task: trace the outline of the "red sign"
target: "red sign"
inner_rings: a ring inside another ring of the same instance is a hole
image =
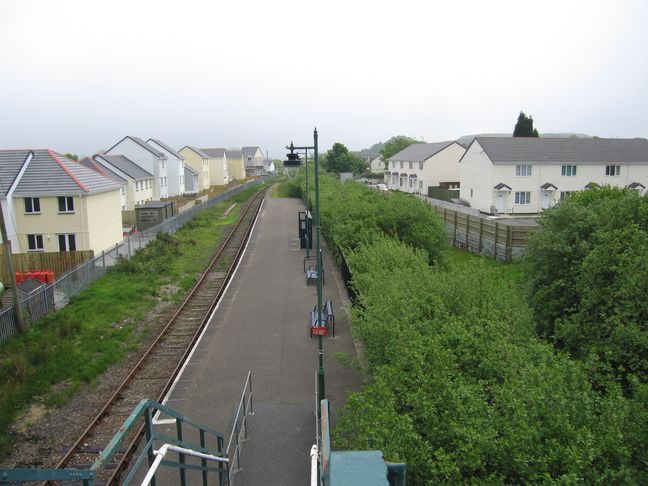
[[[311,332],[312,335],[318,335],[325,336],[329,333],[327,327],[321,326],[313,326]]]

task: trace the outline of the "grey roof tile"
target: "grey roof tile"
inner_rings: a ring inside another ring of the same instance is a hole
[[[404,161],[421,162],[426,160],[455,142],[453,141],[444,141],[446,142],[426,143],[419,143],[413,144],[407,147],[393,156],[389,158],[389,161]]]
[[[97,155],[96,158],[102,159],[110,165],[121,171],[133,180],[140,180],[149,179],[155,177],[150,173],[123,155]]]
[[[6,197],[20,171],[30,152],[29,150],[0,150],[0,194]]]
[[[225,148],[202,148],[201,151],[211,157],[223,158],[224,157],[226,152]]]
[[[121,185],[115,181],[104,176],[93,170],[50,150],[34,150],[34,155],[17,185],[14,196],[55,196],[76,195],[80,193],[91,194],[99,193],[118,189]]]
[[[203,158],[209,158],[209,155],[208,155],[200,149],[193,146],[188,146],[188,145],[182,148],[181,151],[185,149],[183,148],[187,148],[193,151],[197,154]]]
[[[248,156],[254,156],[257,150],[260,150],[260,147],[256,146],[245,146],[247,147],[242,147],[241,152],[242,150],[243,155]]]
[[[590,138],[557,138],[513,137],[478,137],[474,140],[479,143],[494,164],[522,162],[546,164],[567,162],[596,164],[605,163],[614,163],[633,164],[648,163],[648,140],[641,138],[630,139]]]
[[[240,150],[233,150],[227,149],[226,152],[228,159],[229,157],[234,158],[242,158],[243,156],[243,152]]]
[[[126,139],[130,139],[145,149],[158,157],[163,158],[167,157],[161,152],[145,142],[141,138],[127,135],[121,140],[114,145],[106,151],[106,153],[110,152],[122,142]]]
[[[185,174],[189,173],[195,176],[199,174],[197,170],[196,170],[192,167],[188,165],[183,166],[185,170]]]
[[[152,139],[152,138],[147,140],[147,144],[149,142],[153,142],[157,144],[159,146],[163,148],[168,152],[175,156],[175,157],[179,159],[184,160],[184,157],[178,153],[173,149],[158,139]]]
[[[89,157],[85,157],[79,161],[80,164],[85,166],[97,172],[118,182],[126,184],[127,180],[123,178],[116,173],[111,170],[103,165],[99,163],[94,159]]]

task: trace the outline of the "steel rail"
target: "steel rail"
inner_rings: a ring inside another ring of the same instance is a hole
[[[78,452],[78,448],[100,421],[108,412],[116,400],[135,376],[143,364],[166,335],[168,331],[205,281],[227,247],[232,238],[240,227],[253,204],[259,199],[265,196],[267,189],[257,193],[246,205],[239,218],[199,279],[167,324],[158,335],[119,386],[64,456],[54,468],[59,469],[64,468],[72,457]],[[205,318],[194,335],[188,347],[165,386],[161,396],[164,396],[195,343],[222,293],[231,274],[231,270],[240,256],[243,244],[249,236],[253,225],[251,223],[245,233],[241,247],[237,252],[227,272],[224,282],[211,305]],[[117,466],[108,484],[117,476]],[[261,204],[258,205],[253,220],[257,217]],[[138,442],[144,427],[136,434]],[[126,461],[121,460],[120,465]]]
[[[160,403],[171,387],[177,375],[191,352],[203,329],[207,323],[215,307],[222,296],[229,280],[233,273],[237,263],[241,256],[246,242],[250,235],[253,227],[253,223],[260,211],[261,204],[259,204],[252,220],[245,233],[241,244],[238,248],[237,252],[230,265],[223,283],[217,293],[203,321],[200,325],[175,368],[157,399]],[[115,484],[135,452],[138,444],[144,433],[144,424],[142,424],[133,437],[121,459],[117,464],[112,474],[106,483],[108,485]],[[245,214],[238,220],[242,222],[244,217],[251,206],[261,195],[265,196],[267,189],[256,194],[256,198],[252,199],[246,208]],[[227,238],[228,243],[230,238],[234,232],[234,229]],[[221,248],[226,248],[224,244]],[[207,275],[208,271],[204,273]]]

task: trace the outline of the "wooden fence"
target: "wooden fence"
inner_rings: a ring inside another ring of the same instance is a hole
[[[63,252],[40,252],[13,254],[13,264],[15,272],[22,272],[42,270],[48,270],[54,272],[56,278],[70,270],[75,268],[94,257],[94,252],[90,249],[85,251]],[[3,248],[0,244],[0,281],[7,285],[15,279],[8,275]]]
[[[490,257],[500,261],[509,262],[521,259],[527,246],[529,233],[537,226],[515,225],[513,221],[505,223],[495,220],[488,219],[480,215],[475,215],[445,207],[431,204],[435,211],[445,222],[450,242],[456,247],[468,250],[473,253]]]

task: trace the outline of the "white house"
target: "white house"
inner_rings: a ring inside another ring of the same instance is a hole
[[[571,192],[583,190],[593,184],[632,188],[643,192],[648,185],[648,140],[640,138],[631,139],[574,138],[493,137],[476,137],[460,161],[460,197],[482,212],[511,214],[528,213],[537,213],[554,205]]]
[[[154,175],[153,199],[158,200],[169,197],[169,186],[167,166],[167,157],[164,153],[145,142],[140,138],[131,136],[127,136],[104,153],[107,155],[123,155],[136,164],[148,172]]]
[[[194,168],[187,164],[184,169],[185,173],[185,194],[196,194],[200,191],[198,190],[199,184],[199,173]]]
[[[154,139],[148,139],[146,143],[164,154],[167,158],[168,195],[171,196],[181,195],[185,193],[184,180],[184,157],[160,140]]]
[[[432,143],[418,143],[409,146],[389,159],[389,165],[385,172],[385,182],[389,189],[396,189],[406,192],[427,194],[428,187],[455,188],[459,186],[459,161],[465,152],[465,148],[461,145],[454,141]]]

